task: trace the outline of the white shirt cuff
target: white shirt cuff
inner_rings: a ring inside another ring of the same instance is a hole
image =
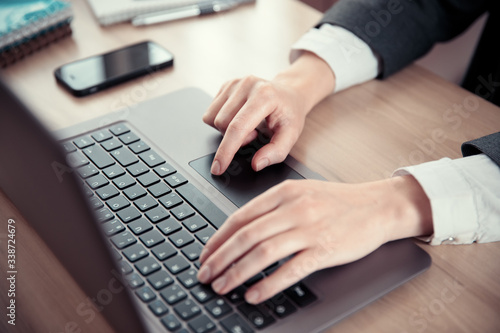
[[[401,168],[395,171],[394,176],[409,174],[415,177],[429,198],[432,211],[434,234],[427,238],[423,239],[433,245],[446,244],[466,244],[476,242],[487,242],[500,240],[500,168],[484,154],[453,160],[447,158],[414,166]]]
[[[328,24],[324,24],[318,29],[314,28],[309,31],[293,45],[290,55],[291,62],[295,61],[303,51],[308,51],[314,53],[325,61],[330,67],[335,75],[336,80],[334,92],[338,92],[351,86],[365,82],[374,78],[378,75],[378,60],[369,46],[354,34],[347,30],[341,27]]]

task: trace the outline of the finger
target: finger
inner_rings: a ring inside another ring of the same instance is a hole
[[[260,272],[267,267],[277,261],[306,248],[308,244],[305,238],[301,237],[302,231],[295,228],[293,231],[281,233],[260,243],[243,256],[236,264],[231,266],[211,284],[214,291],[220,294],[225,294],[242,284],[253,276]]]
[[[310,249],[298,253],[291,259],[285,262],[280,268],[248,289],[245,294],[245,300],[249,303],[254,304],[258,304],[270,298],[289,287],[300,281],[317,270],[323,268],[320,263],[314,260],[314,250]]]
[[[295,227],[295,224],[289,219],[283,219],[279,220],[278,216],[278,212],[274,211],[269,214],[263,216],[240,229],[229,239],[213,252],[213,254],[205,261],[200,269],[199,278],[201,282],[206,283],[214,279],[235,262],[240,260],[240,258],[246,256],[248,252],[257,247],[268,239],[273,239]]]
[[[274,104],[266,104],[262,105],[260,101],[254,99],[252,100],[248,100],[234,117],[228,126],[225,134],[215,156],[211,171],[215,175],[220,175],[226,170],[238,149],[243,145],[243,143],[250,133],[255,130],[262,120],[266,118],[274,109]]]
[[[258,150],[255,154],[252,160],[252,167],[255,171],[259,171],[270,165],[280,163],[284,161],[296,142],[301,131],[291,127],[280,127],[274,134],[269,143]]]
[[[219,111],[230,96],[232,88],[236,83],[236,80],[230,81],[225,83],[221,88],[210,104],[202,118],[205,123],[213,127],[214,127],[214,120]]]
[[[284,198],[282,193],[281,186],[275,186],[262,194],[254,198],[230,216],[221,227],[210,239],[205,245],[199,259],[202,263],[219,247],[237,231],[250,222],[255,220],[261,216],[270,212],[277,208],[282,202]]]
[[[236,115],[247,101],[245,92],[240,89],[235,91],[229,96],[218,112],[213,121],[213,126],[217,129],[224,135],[229,125]]]

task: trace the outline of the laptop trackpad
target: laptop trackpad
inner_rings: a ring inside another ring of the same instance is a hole
[[[215,153],[200,158],[189,163],[194,169],[238,207],[242,206],[253,198],[262,193],[273,186],[278,184],[287,179],[305,179],[303,177],[287,165],[282,163],[268,167],[258,172],[253,171],[251,167],[251,162],[255,148],[246,146],[240,149],[225,173],[220,176],[215,176],[210,173],[211,166]]]

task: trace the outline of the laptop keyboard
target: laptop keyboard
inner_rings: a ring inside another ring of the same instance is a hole
[[[63,143],[68,163],[81,177],[87,195],[103,231],[109,238],[113,253],[126,282],[134,290],[136,295],[158,319],[169,332],[224,332],[244,333],[265,328],[315,301],[317,297],[301,282],[259,305],[245,303],[243,295],[248,287],[272,273],[280,264],[276,263],[224,296],[217,295],[209,285],[200,284],[196,277],[200,265],[198,258],[204,245],[228,217],[187,179],[124,124],[121,123]]]

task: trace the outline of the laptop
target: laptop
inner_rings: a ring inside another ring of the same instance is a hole
[[[323,178],[289,156],[285,162],[258,173],[251,172],[249,164],[252,154],[265,139],[241,149],[226,174],[218,177],[210,175],[210,165],[221,138],[219,132],[201,122],[201,117],[211,101],[211,96],[196,88],[183,89],[54,133],[49,133],[5,85],[0,82],[0,187],[51,249],[87,295],[76,307],[76,314],[88,323],[99,310],[116,332],[318,332],[327,328],[425,271],[432,264],[429,255],[408,239],[387,243],[371,254],[353,263],[318,271],[259,306],[248,305],[242,296],[246,288],[274,271],[282,262],[275,263],[225,296],[216,295],[209,286],[200,284],[195,278],[199,265],[198,256],[204,244],[223,223],[227,216],[253,197],[285,179]]]

